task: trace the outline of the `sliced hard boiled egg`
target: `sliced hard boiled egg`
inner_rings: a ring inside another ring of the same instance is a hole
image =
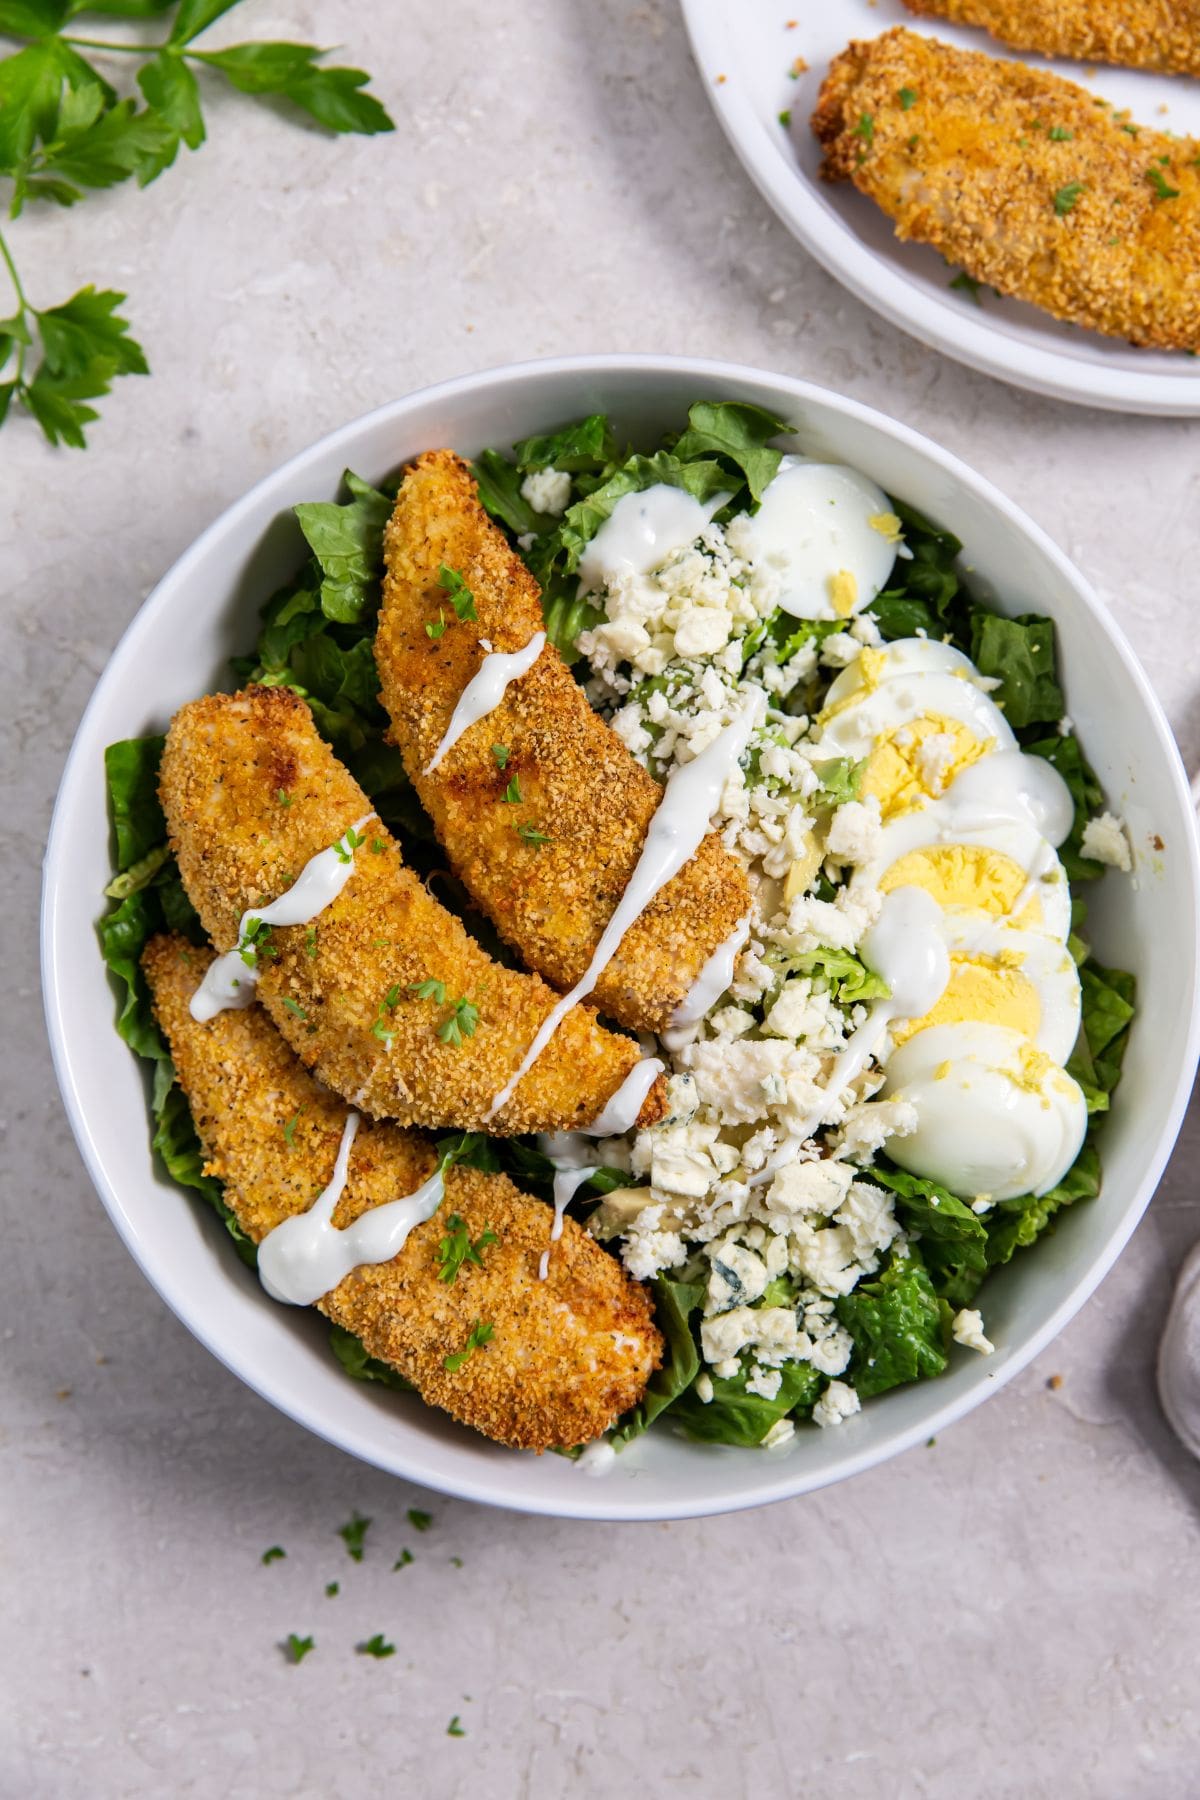
[[[773,480],[768,484],[757,512],[747,519],[745,529],[754,559],[775,570],[781,581],[780,606],[796,619],[847,619],[869,605],[885,586],[895,562],[901,525],[882,489],[857,471],[838,465],[811,462],[785,455]]]
[[[997,1025],[943,1024],[919,1033],[890,1057],[883,1097],[911,1102],[918,1116],[915,1130],[889,1140],[888,1151],[894,1161],[909,1172],[935,1180],[959,1196],[999,1201],[1030,1193],[1042,1195],[1062,1179],[1081,1150],[1087,1127],[1087,1105],[1076,1081],[1020,1033]]]
[[[945,801],[931,801],[922,811],[906,814],[883,827],[878,855],[855,870],[851,887],[876,887],[886,893],[906,884],[922,887],[950,914],[980,914],[1006,921],[1024,931],[1040,931],[1065,942],[1070,931],[1071,901],[1065,870],[1047,841],[1030,823],[990,823],[967,829],[961,823],[961,816]]]
[[[950,977],[939,1001],[921,1018],[895,1023],[891,1033],[897,1048],[920,1033],[945,1025],[975,1023],[1006,1028],[1025,1038],[1056,1063],[1066,1063],[1078,1036],[1081,1009],[1079,976],[1073,959],[1062,941],[1037,932],[1023,932],[987,919],[948,916],[942,930],[950,958]]]

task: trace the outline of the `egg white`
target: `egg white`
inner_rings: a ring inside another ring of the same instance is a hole
[[[966,830],[947,801],[930,801],[922,810],[908,813],[883,827],[878,854],[855,870],[851,887],[879,888],[902,858],[912,853],[944,846],[963,845],[997,852],[1019,868],[1030,887],[1027,901],[1019,916],[1009,921],[1026,931],[1037,931],[1065,942],[1070,931],[1071,899],[1065,870],[1049,843],[1028,823],[990,823]],[[946,909],[951,915],[971,912],[971,907],[953,905]],[[1029,917],[1035,900],[1042,917]],[[975,916],[993,916],[976,910]],[[924,885],[913,875],[914,885]]]
[[[943,915],[942,935],[951,959],[951,980],[944,997],[933,1010],[932,1023],[908,1022],[897,1034],[909,1042],[921,1030],[938,1030],[938,1011],[970,999],[961,987],[955,991],[955,959],[983,959],[986,966],[994,963],[1017,978],[1020,988],[1015,1004],[1034,1008],[1033,1028],[1027,1034],[1036,1047],[1058,1064],[1066,1063],[1078,1038],[1081,1012],[1081,992],[1077,966],[1063,942],[1041,933],[1018,930],[987,918]],[[957,1015],[953,1023],[985,1025],[1011,1024],[1011,1020],[998,1020],[983,1011],[977,1020],[971,1013]],[[988,979],[985,973],[981,994],[985,1007]]]
[[[798,619],[829,620],[852,616],[870,604],[886,584],[896,560],[897,543],[869,521],[891,515],[891,504],[881,488],[857,471],[838,465],[809,462],[787,455],[765,491],[757,513],[747,519],[745,530],[752,544],[755,559],[776,570],[782,582],[780,604],[785,612]],[[831,584],[842,571],[854,578],[853,603],[843,612],[835,606]]]

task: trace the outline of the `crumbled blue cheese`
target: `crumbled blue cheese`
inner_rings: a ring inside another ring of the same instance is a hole
[[[882,828],[879,802],[873,795],[863,801],[849,801],[838,807],[831,817],[826,834],[825,847],[827,855],[836,863],[857,865],[870,862],[880,853]]]
[[[860,1399],[854,1387],[835,1378],[829,1384],[813,1409],[813,1422],[825,1429],[837,1425],[862,1410]]]
[[[1080,845],[1081,854],[1127,873],[1132,867],[1132,857],[1125,824],[1121,818],[1106,812],[1089,820],[1084,830]]]
[[[521,495],[536,513],[555,517],[560,516],[565,510],[570,499],[572,480],[570,473],[553,467],[532,471],[521,483]]]
[[[959,1344],[988,1356],[993,1353],[995,1346],[985,1335],[982,1316],[978,1309],[962,1309],[955,1316],[952,1322],[952,1335]]]

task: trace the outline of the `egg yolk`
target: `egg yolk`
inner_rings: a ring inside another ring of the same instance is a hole
[[[939,797],[961,771],[973,764],[994,747],[995,739],[980,739],[959,721],[928,713],[880,735],[869,756],[861,785],[861,795],[877,797],[884,822],[924,805],[926,799]]]
[[[922,847],[903,855],[886,871],[878,886],[886,893],[906,884],[923,887],[944,910],[954,908],[1008,918],[1027,883],[1026,871],[1009,855],[985,845],[939,844]],[[1042,924],[1042,908],[1034,896],[1011,923],[1026,929]]]
[[[952,953],[950,978],[937,1004],[922,1017],[893,1026],[893,1040],[897,1047],[919,1032],[934,1026],[972,1022],[1005,1027],[1031,1040],[1036,1037],[1042,1017],[1038,989],[1021,970],[1016,956]]]

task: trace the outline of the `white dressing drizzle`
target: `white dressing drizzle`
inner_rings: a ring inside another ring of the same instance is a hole
[[[225,1009],[244,1009],[253,1003],[260,972],[258,958],[252,956],[248,964],[243,958],[241,948],[252,923],[283,927],[310,923],[339,896],[354,871],[354,846],[349,842],[349,831],[334,845],[311,857],[292,886],[267,906],[249,909],[239,923],[238,946],[213,960],[188,1006],[193,1019],[205,1023]],[[376,814],[370,812],[354,822],[350,831],[359,832]]]
[[[579,594],[597,592],[623,574],[646,574],[664,564],[672,554],[694,542],[731,495],[722,492],[703,504],[682,488],[661,483],[620,497],[608,518],[587,545],[579,562]]]
[[[551,1010],[537,1032],[518,1069],[493,1099],[487,1116],[494,1117],[511,1098],[520,1081],[540,1055],[571,1008],[592,991],[604,969],[615,954],[625,933],[662,889],[696,853],[720,801],[722,791],[759,721],[767,696],[759,691],[713,742],[692,761],[675,769],[667,782],[661,802],[650,823],[639,860],[583,977]]]
[[[412,1194],[370,1209],[345,1229],[336,1229],[331,1221],[346,1184],[351,1152],[361,1116],[352,1110],[347,1117],[331,1181],[305,1213],[283,1221],[265,1236],[258,1248],[258,1270],[263,1286],[274,1299],[291,1305],[310,1305],[337,1286],[356,1267],[390,1262],[400,1251],[414,1228],[434,1215],[443,1198],[444,1182],[440,1168]]]
[[[749,934],[751,917],[747,915],[724,942],[720,944],[705,963],[692,986],[672,1014],[668,1027],[660,1034],[662,1043],[672,1053],[688,1043],[695,1029],[731,984],[738,955]]]
[[[950,828],[979,830],[995,824],[1029,823],[1055,848],[1065,841],[1074,823],[1074,803],[1064,778],[1045,758],[1007,749],[993,751],[959,773],[938,805]]]
[[[554,1217],[550,1238],[552,1244],[562,1236],[564,1212],[578,1189],[602,1165],[593,1161],[594,1151],[589,1139],[621,1136],[633,1128],[649,1090],[664,1067],[659,1058],[649,1057],[636,1064],[601,1112],[589,1126],[577,1132],[558,1132],[539,1136],[539,1147],[556,1168],[553,1187]],[[539,1279],[545,1280],[548,1275],[550,1252],[548,1248],[539,1261]]]
[[[475,723],[483,719],[499,705],[509,685],[529,671],[540,656],[546,641],[545,631],[538,631],[520,651],[507,653],[488,650],[481,665],[459,696],[447,728],[432,758],[423,771],[426,775],[436,770],[451,747]]]
[[[576,1460],[575,1466],[577,1470],[593,1478],[606,1476],[615,1464],[617,1453],[613,1445],[604,1438],[600,1438],[588,1445]]]
[[[577,1135],[584,1137],[597,1138],[621,1136],[633,1128],[656,1078],[664,1072],[664,1065],[658,1057],[648,1057],[636,1064],[596,1118]]]
[[[763,1186],[793,1159],[823,1121],[826,1109],[863,1072],[894,1020],[923,1017],[939,1001],[950,978],[950,959],[941,931],[941,909],[924,889],[902,885],[886,895],[877,921],[864,935],[860,947],[863,960],[890,986],[890,997],[872,1002],[866,1020],[856,1029],[837,1058],[822,1091],[822,1101],[810,1113],[778,1155],[748,1181],[751,1187]]]

